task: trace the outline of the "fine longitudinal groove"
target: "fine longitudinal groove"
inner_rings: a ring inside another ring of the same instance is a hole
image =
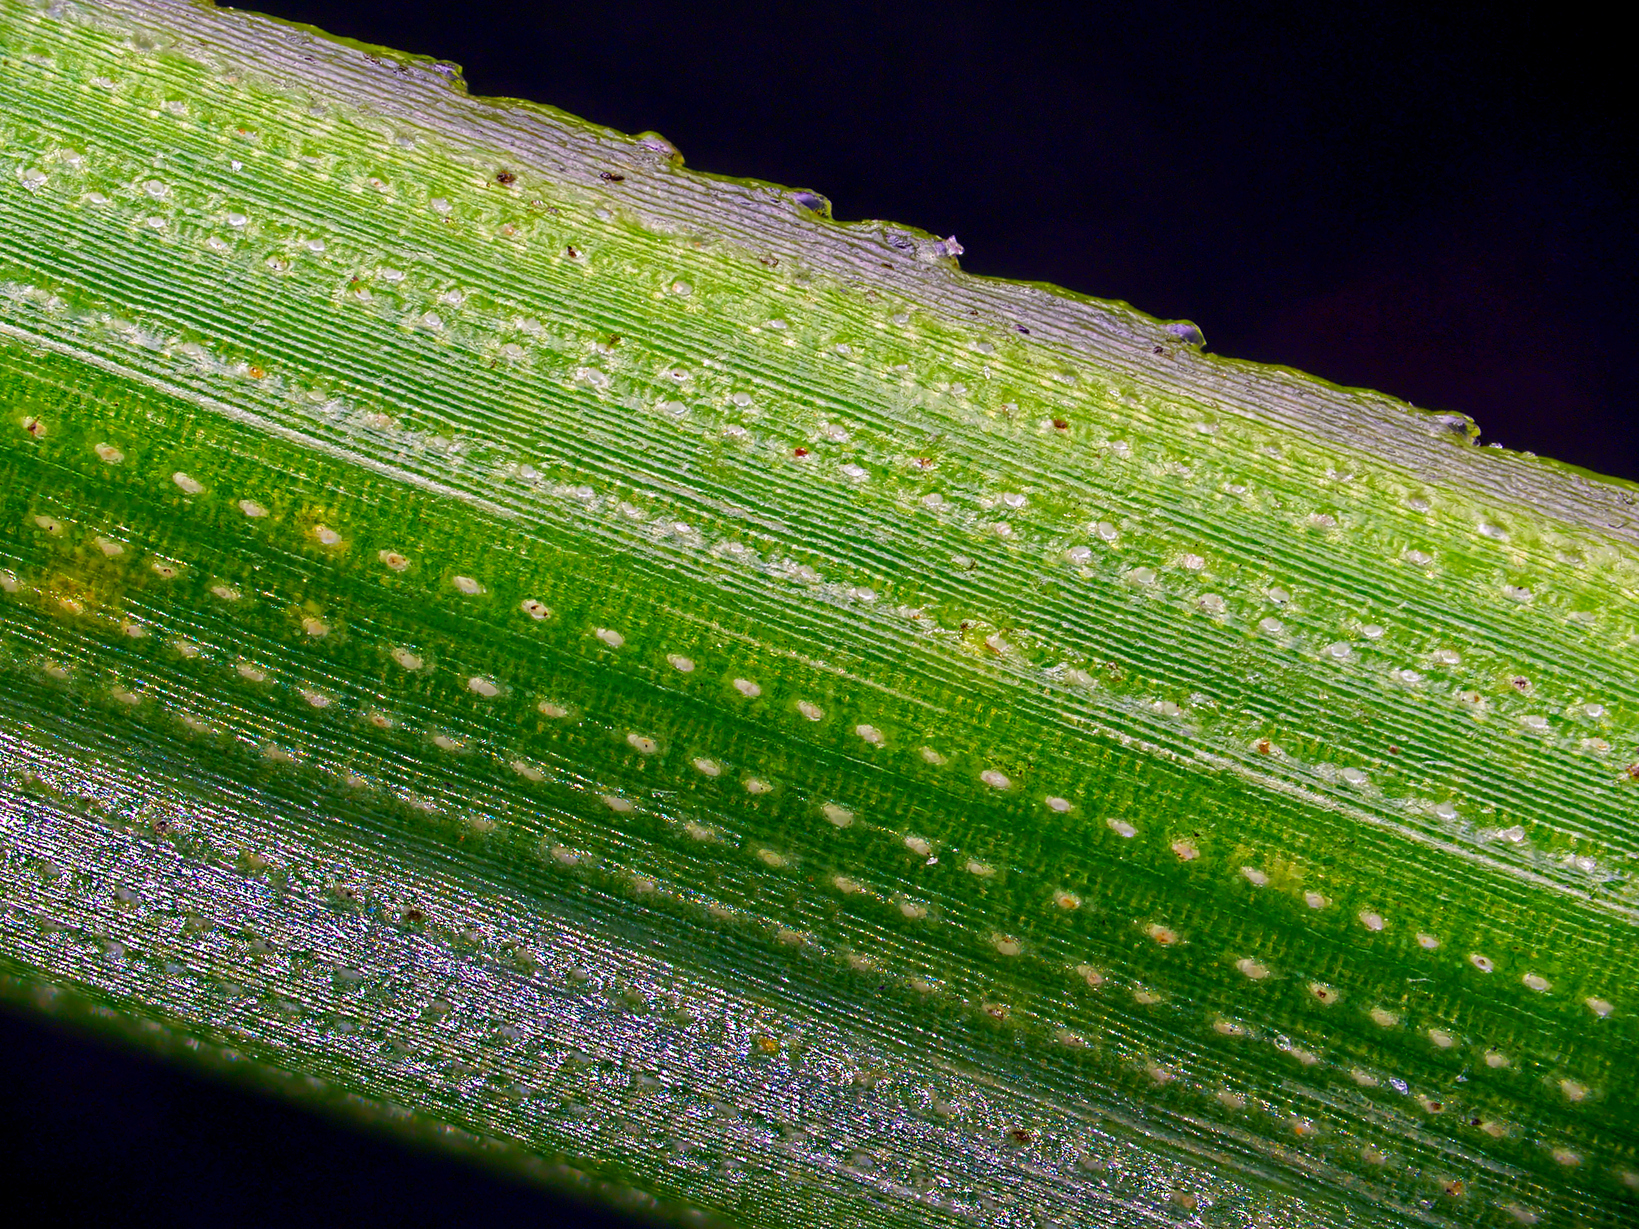
[[[844,224],[788,189],[693,174],[664,140],[607,133],[541,106],[468,98],[448,67],[181,0],[0,7],[0,971],[8,994],[255,1077],[671,1221],[753,1224],[1623,1225],[1637,1208],[1639,567],[1630,486],[1471,444],[1468,421],[1204,353],[1194,332],[1110,303],[963,275],[947,242],[889,223]]]

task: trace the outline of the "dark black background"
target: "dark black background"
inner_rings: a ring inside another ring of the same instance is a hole
[[[1632,305],[1636,267],[1630,73],[1618,73],[1619,37],[1560,5],[1528,12],[1355,4],[808,4],[471,1],[427,5],[319,0],[258,6],[345,35],[462,63],[472,92],[539,99],[617,129],[665,133],[697,168],[810,188],[829,196],[839,219],[885,218],[960,237],[970,272],[1048,281],[1198,324],[1215,352],[1291,365],[1475,417],[1488,440],[1639,479]],[[318,1219],[347,1226],[583,1223],[584,1211],[504,1181],[12,1016],[0,1016],[6,1195],[46,1201],[55,1219],[73,1221],[117,1209],[121,1223],[183,1226]]]

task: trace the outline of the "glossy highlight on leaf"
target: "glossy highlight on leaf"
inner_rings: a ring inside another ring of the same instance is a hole
[[[468,98],[451,67],[184,0],[0,7],[0,961],[6,994],[676,1224],[1623,1225],[1639,1211],[1636,997],[1639,528],[1632,485],[1472,444],[1473,424],[1290,372],[1208,356],[1197,329],[1055,289],[965,276],[958,243],[885,222],[838,223],[816,193],[693,174],[663,138],[619,136],[535,104]]]

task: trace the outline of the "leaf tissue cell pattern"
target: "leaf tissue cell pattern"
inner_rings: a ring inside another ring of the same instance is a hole
[[[963,276],[955,244],[887,223],[836,224],[817,195],[688,173],[664,139],[615,135],[541,106],[468,98],[451,68],[188,2],[9,3],[0,8],[0,953],[6,993],[684,1224],[1620,1225],[1639,1212],[1636,747],[1639,731],[1638,525],[1631,486],[1472,444],[1471,424],[1288,372],[1205,356],[1196,331],[1052,289]]]

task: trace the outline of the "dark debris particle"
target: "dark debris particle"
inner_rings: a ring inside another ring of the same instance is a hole
[[[624,176],[612,172],[604,171],[599,173],[599,178],[607,182],[619,183],[624,181]]]
[[[508,170],[499,170],[495,176],[495,181],[502,186],[512,186],[516,181],[516,175]]]

